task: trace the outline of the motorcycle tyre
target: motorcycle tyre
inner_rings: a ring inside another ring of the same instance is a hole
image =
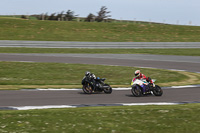
[[[155,96],[162,96],[163,92],[163,91],[160,86],[156,85],[155,86],[155,87],[152,91]]]
[[[135,85],[137,86],[132,87],[131,91],[133,95],[133,96],[138,97],[142,96],[142,91],[140,86],[139,85]],[[136,91],[137,91],[137,92],[136,93]]]
[[[112,93],[112,88],[110,86],[111,85],[105,84],[105,86],[109,86],[108,88],[103,90],[105,92],[103,93],[110,94]]]

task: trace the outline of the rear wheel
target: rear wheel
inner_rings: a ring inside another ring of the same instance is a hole
[[[155,88],[153,90],[153,94],[156,96],[162,96],[163,92],[163,91],[160,86],[156,85],[155,84]]]
[[[104,88],[104,93],[109,94],[113,93],[112,92],[112,88],[110,86],[111,85],[105,84],[105,86],[108,86],[105,90]]]
[[[85,85],[83,85],[82,89],[85,94],[91,94],[93,89],[92,89],[91,85],[87,84]]]
[[[133,86],[131,90],[132,94],[136,97],[138,97],[142,96],[142,91],[139,85],[134,85],[136,86]]]

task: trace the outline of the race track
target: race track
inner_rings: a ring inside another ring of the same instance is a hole
[[[26,90],[14,91],[8,90],[4,90],[0,91],[0,108],[4,108],[11,106],[33,106],[56,105],[82,105],[86,106],[91,105],[93,106],[98,105],[128,103],[139,103],[162,102],[190,102],[188,103],[196,102],[200,102],[200,87],[195,87],[189,88],[184,88],[164,89],[164,94],[160,97],[151,96],[139,97],[133,97],[130,90],[120,91],[114,90],[112,94],[99,94],[87,95],[82,93],[82,90],[66,91],[48,91]],[[19,61],[42,62],[50,62],[69,63],[92,64],[110,65],[129,66],[149,67],[165,69],[172,69],[188,71],[200,73],[200,61],[199,57],[183,56],[172,56],[150,55],[131,55],[107,54],[103,55],[99,54],[97,55],[85,54],[87,55],[79,54],[0,54],[0,61]]]
[[[76,42],[70,41],[72,42],[62,41],[28,41],[4,40],[0,40],[0,47],[20,47],[39,48],[94,48],[98,49],[99,48],[200,48],[200,42]]]

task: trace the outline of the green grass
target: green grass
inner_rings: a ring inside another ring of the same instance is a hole
[[[1,47],[0,49],[0,53],[67,53],[65,54],[70,53],[89,54],[148,54],[165,55],[177,55],[194,56],[200,56],[200,50],[199,48],[193,49],[88,49],[70,48],[11,48]]]
[[[79,85],[79,89],[81,86],[81,81],[84,75],[85,71],[90,71],[96,75],[102,78],[107,78],[106,82],[116,87],[119,86],[130,87],[130,83],[134,74],[134,71],[139,68],[120,66],[110,66],[96,65],[74,64],[52,63],[39,63],[17,62],[0,62],[0,89],[6,89],[2,86],[6,86],[13,85],[11,89],[15,89],[16,84],[19,89],[23,85],[29,88],[33,88],[34,85],[50,85],[57,88],[63,87],[71,86],[72,87]],[[169,83],[174,83],[171,85],[177,85],[177,84],[181,85],[186,84],[185,80],[191,79],[190,84],[195,84],[199,83],[200,78],[200,74],[195,74],[187,72],[180,72],[165,70],[158,69],[154,69],[140,68],[140,69],[145,75],[155,79],[157,79],[157,84],[166,86],[171,84]]]
[[[0,84],[3,85],[28,85],[26,84],[33,85],[59,85],[57,84],[64,85],[79,85],[84,75],[85,71],[89,71],[93,72],[97,76],[104,78],[103,77],[107,78],[107,82],[112,85],[130,85],[131,80],[134,74],[134,71],[139,68],[137,68],[120,66],[111,66],[95,65],[73,64],[51,63],[31,63],[11,62],[0,62]],[[174,71],[162,70],[141,68],[141,71],[147,75],[152,77],[158,79],[158,83],[164,83],[174,81],[180,81],[186,79],[187,77]],[[168,77],[168,79],[164,78],[164,80],[163,77]]]
[[[92,133],[96,132],[100,133],[128,133],[132,132],[153,133],[189,133],[199,133],[200,115],[198,115],[200,111],[200,104],[183,104],[185,105],[157,106],[129,106],[109,107],[90,107],[71,109],[56,109],[40,110],[18,111],[0,111],[0,132],[15,132],[19,133],[24,132],[37,132],[60,133],[68,133],[66,132],[75,133],[79,132],[84,133]]]
[[[99,42],[103,41],[108,42],[200,42],[200,26],[183,26],[171,25],[149,24],[144,24],[122,23],[99,23],[77,22],[51,21],[26,20],[18,19],[8,19],[0,17],[0,40],[29,40],[52,41],[95,41]]]

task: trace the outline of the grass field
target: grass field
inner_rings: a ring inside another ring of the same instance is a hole
[[[200,42],[200,26],[182,26],[172,25],[150,24],[145,24],[123,23],[102,23],[74,22],[52,21],[25,20],[21,19],[10,19],[0,17],[0,40],[29,40],[52,41],[80,41],[115,42]]]
[[[116,107],[88,107],[72,109],[56,109],[40,110],[18,111],[0,111],[0,132],[18,133],[27,132],[32,132],[65,133],[79,133],[77,132],[86,133],[139,133],[137,132],[146,133],[189,133],[198,133],[200,128],[199,129],[200,121],[200,115],[198,115],[200,111],[200,104],[183,104],[185,105],[157,106],[133,106],[129,107],[124,106]]]
[[[45,88],[49,87],[62,88],[81,88],[81,81],[84,75],[85,71],[90,71],[96,75],[102,78],[107,78],[106,82],[115,87],[130,87],[130,83],[132,79],[135,70],[139,68],[120,66],[110,66],[96,65],[74,64],[52,63],[46,63],[10,62],[0,62],[0,89],[10,89],[31,88],[40,87]],[[154,69],[140,68],[140,70],[146,75],[152,78],[157,79],[157,83],[161,86],[180,85],[184,85],[189,83],[192,84],[196,84],[200,83],[200,74],[191,73],[187,72],[180,72],[165,70],[158,69]]]
[[[1,47],[0,49],[0,53],[67,53],[65,54],[71,53],[88,54],[147,54],[164,55],[176,55],[193,56],[200,56],[200,50],[199,48],[193,49],[87,49],[69,48],[15,48]]]

